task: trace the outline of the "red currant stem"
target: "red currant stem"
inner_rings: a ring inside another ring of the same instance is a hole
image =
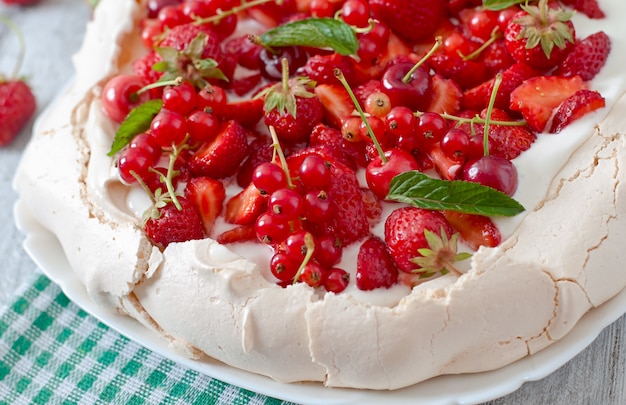
[[[349,85],[346,80],[345,77],[339,68],[335,68],[334,73],[336,77],[341,83],[348,93],[367,130],[370,137],[380,157],[383,164],[386,164],[388,160],[385,155],[383,150],[367,119],[367,117],[350,86]]]
[[[26,47],[25,40],[23,34],[17,25],[11,20],[7,17],[0,14],[0,22],[7,26],[16,36],[18,41],[19,47],[19,52],[15,67],[11,75],[11,79],[17,79],[22,66],[25,55],[25,51]]]
[[[177,197],[175,189],[173,183],[173,178],[178,172],[174,167],[175,163],[179,156],[181,151],[187,148],[186,142],[189,136],[187,135],[180,145],[172,144],[172,150],[169,155],[169,160],[168,167],[166,175],[160,174],[161,181],[166,185],[167,191],[172,201],[178,210],[182,212],[182,207]]]
[[[478,48],[473,52],[466,56],[462,54],[461,50],[457,50],[458,54],[464,61],[473,60],[480,56],[481,53],[497,40],[500,38],[499,32],[499,28],[495,27],[492,32],[490,38],[486,41]]]
[[[434,52],[442,45],[443,41],[442,36],[437,36],[435,39],[435,43],[428,53],[415,64],[407,73],[402,79],[402,82],[407,83],[411,82],[411,77],[414,72],[431,57]]]
[[[484,156],[489,156],[489,140],[488,136],[489,132],[489,128],[491,121],[491,117],[493,109],[497,95],[498,89],[502,81],[502,74],[498,73],[495,77],[492,94],[491,94],[486,114],[484,125],[483,141],[484,145]]]
[[[174,79],[171,80],[159,81],[149,84],[145,86],[140,89],[135,93],[132,95],[138,95],[143,93],[152,89],[169,86],[177,86],[182,84],[183,80],[182,76],[179,76]]]
[[[461,117],[449,114],[450,113],[441,113],[440,115],[445,119],[457,122],[458,125],[467,124],[473,125],[476,124],[485,124],[486,120],[477,115],[471,118]],[[527,122],[523,120],[519,121],[510,121],[490,120],[491,125],[508,126],[523,126],[527,125]],[[414,111],[414,116],[419,117],[425,113],[417,110],[415,113]]]
[[[282,5],[284,0],[251,0],[253,1],[243,2],[240,6],[236,6],[228,10],[224,10],[218,9],[217,14],[209,17],[203,18],[199,18],[194,20],[194,24],[200,25],[204,24],[213,23],[218,23],[221,19],[230,15],[238,14],[240,12],[253,7],[273,2],[280,6]]]
[[[149,197],[153,205],[157,203],[155,196],[140,176],[133,170],[131,170],[130,173],[133,176]]]
[[[303,270],[311,259],[314,253],[315,249],[315,243],[312,235],[307,231],[304,236],[304,243],[306,248],[306,252],[305,256],[298,269],[295,275],[293,280],[293,284],[297,283],[301,274]]]
[[[281,167],[286,175],[287,183],[288,187],[293,189],[294,185],[291,178],[286,159],[283,151],[281,147],[274,127],[269,125],[269,129],[273,144],[274,152],[278,156],[280,163]]]

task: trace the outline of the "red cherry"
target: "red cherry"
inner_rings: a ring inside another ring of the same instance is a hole
[[[381,199],[385,199],[389,191],[391,181],[396,175],[410,171],[419,169],[419,166],[411,154],[401,149],[396,148],[392,148],[383,153],[387,159],[387,163],[383,163],[380,156],[376,157],[366,168],[366,181],[368,186],[377,197]]]
[[[489,186],[510,196],[514,194],[518,185],[518,177],[516,168],[512,162],[504,158],[491,155],[487,155],[466,164],[463,169],[461,175],[462,180],[480,183],[485,186]]]
[[[467,24],[468,25],[468,29],[472,36],[484,41],[490,38],[494,29],[498,26],[498,21],[499,13],[495,11],[484,9],[476,9]]]
[[[121,123],[126,117],[131,110],[149,99],[149,94],[146,92],[139,94],[136,93],[143,87],[143,83],[142,79],[134,75],[119,75],[114,77],[106,83],[101,96],[103,109],[106,115],[115,122]]]
[[[341,16],[345,23],[357,27],[367,27],[369,24],[370,10],[368,1],[364,0],[346,0],[343,4],[341,8]]]
[[[431,99],[432,80],[427,70],[422,67],[417,68],[412,74],[408,76],[408,80],[404,77],[413,69],[414,65],[409,62],[400,62],[392,65],[385,71],[381,80],[385,92],[389,96],[392,106],[404,105],[413,110],[425,110]]]
[[[293,46],[287,46],[285,47],[279,47],[271,49],[264,48],[263,47],[259,53],[259,65],[261,74],[266,78],[271,80],[278,81],[282,80],[282,60],[287,59],[288,68],[289,72],[293,73],[300,67],[306,63],[308,58],[306,53],[301,47]]]

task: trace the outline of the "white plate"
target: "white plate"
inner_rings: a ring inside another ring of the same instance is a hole
[[[19,199],[14,208],[14,213],[17,226],[25,235],[24,248],[34,261],[49,278],[60,286],[69,299],[105,324],[141,345],[191,369],[234,385],[265,395],[297,403],[336,404],[404,404],[427,403],[432,405],[443,404],[467,404],[485,402],[508,394],[518,389],[524,382],[538,380],[552,373],[587,347],[603,329],[621,317],[626,312],[626,290],[601,306],[588,312],[565,337],[543,350],[500,369],[482,373],[442,376],[403,389],[392,391],[373,391],[349,389],[326,388],[319,384],[283,384],[262,376],[237,369],[218,362],[195,361],[181,356],[171,349],[166,341],[131,318],[115,314],[95,305],[88,296],[85,287],[72,270],[56,237],[38,224]]]

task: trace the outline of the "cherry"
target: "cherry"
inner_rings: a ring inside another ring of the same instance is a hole
[[[282,60],[286,58],[289,72],[294,72],[306,63],[308,58],[306,53],[301,47],[295,46],[288,46],[284,47],[278,47],[270,49],[266,48],[262,48],[258,55],[259,59],[259,65],[261,74],[266,78],[270,80],[278,81],[282,80]]]
[[[270,196],[268,202],[268,210],[275,216],[283,219],[287,221],[297,219],[302,212],[303,202],[302,197],[294,189],[286,188],[281,188],[273,192]]]
[[[484,41],[488,40],[491,36],[494,30],[498,25],[499,12],[480,8],[475,10],[467,23],[468,30],[472,36]]]
[[[463,168],[461,174],[461,179],[467,181],[476,182],[493,188],[511,196],[515,193],[518,185],[518,179],[517,170],[512,162],[504,158],[492,155],[488,155],[467,163]]]
[[[149,168],[154,165],[155,162],[148,150],[137,148],[126,148],[121,153],[118,160],[118,171],[121,179],[127,184],[132,184],[137,182],[135,175],[142,179],[146,178],[149,172]]]
[[[381,199],[385,199],[389,191],[391,181],[396,175],[410,171],[419,169],[419,166],[411,154],[404,150],[396,148],[392,148],[384,152],[387,161],[383,162],[380,156],[376,157],[366,168],[366,181],[368,186],[377,197]]]
[[[142,21],[141,30],[141,38],[143,43],[148,49],[152,49],[155,44],[155,38],[158,38],[163,32],[163,27],[161,22],[157,19],[146,19]]]
[[[311,0],[310,2],[309,11],[313,17],[323,18],[326,17],[332,17],[335,11],[333,6],[329,0]]]
[[[264,194],[270,194],[279,189],[287,186],[287,179],[285,171],[278,165],[271,162],[264,162],[255,167],[252,174],[252,181],[256,188]]]
[[[448,35],[444,38],[442,46],[443,49],[447,54],[455,56],[465,56],[469,55],[479,47],[461,33],[457,31],[453,31]]]
[[[146,6],[148,13],[148,18],[156,18],[161,10],[162,9],[167,6],[175,6],[179,4],[181,0],[148,0]]]
[[[390,66],[383,74],[381,81],[384,91],[390,98],[392,106],[404,105],[413,110],[425,110],[431,100],[432,81],[428,71],[421,66],[414,70],[414,65],[409,62],[398,62]]]
[[[341,8],[341,17],[345,23],[353,26],[362,28],[369,26],[370,9],[368,1],[364,0],[346,0],[343,4]]]
[[[334,268],[334,267],[327,270],[323,281],[323,285],[326,290],[333,293],[337,294],[345,290],[349,284],[350,278],[350,274],[344,270],[340,268]]]
[[[283,281],[287,281],[292,280],[295,276],[300,265],[300,261],[284,252],[277,252],[270,258],[270,270],[273,275],[279,280]]]
[[[164,89],[162,95],[163,107],[169,110],[185,115],[189,113],[196,107],[197,101],[197,97],[195,89],[191,83],[187,82],[183,82],[182,84],[175,86],[169,86]]]
[[[161,23],[164,28],[172,28],[176,26],[181,25],[189,21],[189,20],[176,5],[168,5],[161,8],[158,14],[157,18]]]
[[[140,77],[133,75],[118,75],[109,80],[103,89],[101,98],[104,111],[107,116],[114,121],[120,123],[123,121],[131,110],[149,99],[149,94],[146,92],[140,94],[136,93],[143,87],[143,82]]]
[[[298,175],[301,182],[306,188],[325,188],[330,184],[331,178],[331,172],[325,159],[318,155],[310,154],[303,159],[298,169]]]

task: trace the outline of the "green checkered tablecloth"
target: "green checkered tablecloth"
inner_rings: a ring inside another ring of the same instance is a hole
[[[287,404],[282,401],[239,388],[183,367],[131,341],[104,325],[71,302],[62,292],[60,288],[43,275],[37,275],[33,282],[18,291],[15,300],[0,312],[0,404],[227,404]]]

